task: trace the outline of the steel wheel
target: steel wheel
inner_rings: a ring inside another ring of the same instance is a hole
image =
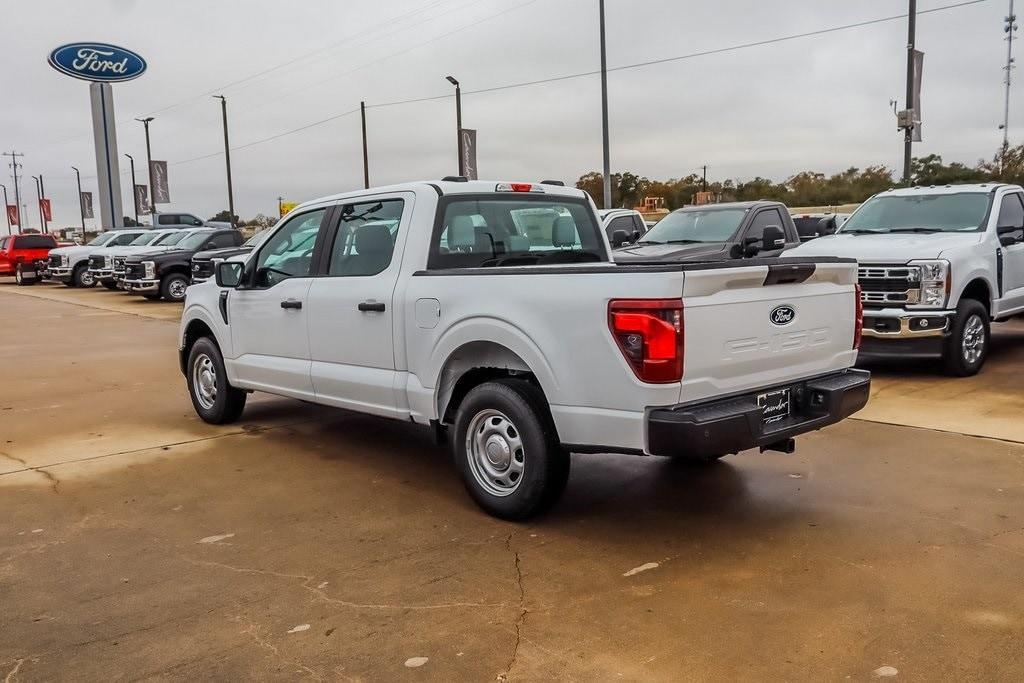
[[[183,278],[175,278],[168,284],[168,292],[171,298],[178,300],[184,298],[188,284]]]
[[[93,276],[87,269],[82,272],[80,279],[81,285],[84,287],[91,287],[95,285],[95,281]]]
[[[200,353],[194,360],[192,371],[192,375],[195,398],[202,407],[208,410],[213,408],[217,398],[217,378],[215,365],[210,357],[204,353]]]
[[[980,359],[985,350],[985,338],[984,323],[979,315],[973,313],[965,323],[962,338],[962,351],[964,360],[969,364],[973,365]]]
[[[18,285],[22,285],[24,281],[24,276],[23,276],[20,263],[15,270],[15,280]]]
[[[466,433],[466,452],[471,472],[479,485],[492,495],[500,497],[507,496],[515,492],[522,480],[525,467],[525,451],[520,432],[506,415],[494,409],[486,409],[477,413],[473,418]]]

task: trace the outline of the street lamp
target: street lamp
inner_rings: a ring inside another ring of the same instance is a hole
[[[448,82],[455,86],[457,133],[458,173],[459,176],[465,176],[463,152],[462,133],[461,90],[459,81],[450,75],[445,77]]]
[[[147,176],[149,180],[150,209],[151,221],[152,226],[156,228],[155,207],[155,201],[152,173],[152,162],[150,138],[149,125],[155,118],[150,116],[145,118],[135,120],[143,124],[145,130],[145,134],[147,158]]]
[[[37,193],[37,205],[39,213],[40,227],[40,232],[44,232],[43,228],[44,226],[41,200],[42,198],[40,183],[40,178],[37,176],[31,176],[35,182]]]
[[[600,45],[601,78],[603,165],[603,179],[604,209],[612,208],[611,186],[609,128],[607,82],[606,38],[605,23],[605,13],[604,0],[599,0],[599,23]]]
[[[8,198],[6,185],[0,184],[0,188],[4,189],[3,190],[4,202],[4,210],[7,221],[8,233],[9,235],[13,234],[11,221],[10,220],[10,214],[7,209],[8,205]]]
[[[228,128],[226,105],[226,98],[222,95],[215,95],[214,98],[221,100],[226,167],[228,192],[229,214],[229,221],[232,227],[235,228],[235,220],[230,154]]]
[[[134,159],[131,155],[126,153],[125,155],[130,161],[132,188],[131,193],[132,195],[134,220],[137,227],[139,223],[138,214],[138,204],[136,192],[136,179]]]
[[[79,169],[73,166],[71,168],[75,171],[78,191],[78,201],[80,209],[81,227],[83,243],[84,245],[85,235],[84,208],[82,201],[82,195],[80,175]]]

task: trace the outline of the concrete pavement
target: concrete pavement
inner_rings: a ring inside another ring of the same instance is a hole
[[[1024,445],[927,429],[854,420],[800,439],[796,455],[743,453],[706,469],[664,459],[601,455],[576,456],[566,498],[550,515],[521,526],[483,516],[464,494],[445,453],[418,427],[263,396],[251,401],[239,425],[214,428],[195,419],[176,365],[174,323],[124,310],[115,293],[78,290],[67,304],[64,289],[0,287],[0,309],[23,325],[0,328],[3,389],[0,413],[0,675],[13,681],[54,679],[241,678],[340,680],[527,680],[832,679],[997,680],[1024,676],[1024,594],[1019,590],[1024,549]],[[918,421],[928,408],[900,387],[917,381],[941,403],[958,401],[980,414],[996,399],[1019,406],[1024,393],[1012,380],[1021,350],[1010,343],[977,380],[936,379],[922,371],[882,371],[869,418]],[[141,301],[147,310],[178,308]]]

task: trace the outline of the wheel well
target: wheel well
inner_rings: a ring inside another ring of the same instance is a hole
[[[180,366],[184,375],[189,354],[193,345],[200,339],[204,337],[209,337],[216,345],[216,339],[214,333],[206,323],[199,319],[195,319],[189,323],[186,328],[180,353]]]
[[[189,269],[187,265],[177,264],[165,268],[161,268],[161,279],[165,276],[172,274],[182,274],[189,278],[190,274]]]
[[[980,279],[975,279],[966,286],[961,295],[961,299],[971,299],[976,300],[983,304],[987,311],[991,312],[991,292],[986,282]]]
[[[453,424],[456,413],[463,399],[473,388],[489,381],[512,377],[524,380],[536,385],[543,394],[543,389],[529,366],[516,354],[504,346],[491,342],[472,342],[461,347],[451,354],[442,371],[438,385],[438,412],[441,424]]]

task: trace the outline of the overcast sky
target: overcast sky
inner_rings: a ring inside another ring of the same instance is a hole
[[[168,160],[172,203],[158,208],[194,212],[205,218],[227,207],[220,108],[211,92],[228,96],[232,147],[242,146],[367,105],[452,94],[444,75],[454,74],[468,91],[591,71],[599,68],[597,0],[174,0],[4,0],[0,28],[6,61],[1,72],[0,147],[22,151],[30,228],[37,226],[32,175],[43,173],[57,228],[79,223],[72,164],[83,170],[83,190],[96,190],[88,86],[47,66],[48,52],[66,42],[103,41],[133,49],[148,61],[148,71],[137,80],[113,85],[119,151],[145,159],[144,135],[134,118],[152,114],[153,157]],[[660,179],[687,175],[706,163],[712,178],[786,177],[800,170],[832,171],[875,164],[900,167],[903,147],[888,103],[905,89],[906,19],[618,72],[609,75],[612,167]],[[918,48],[925,52],[922,104],[925,142],[915,146],[915,156],[930,153],[969,163],[991,156],[1001,142],[1005,0],[988,1],[918,17]],[[607,0],[609,68],[666,58],[905,13],[906,0],[829,1],[813,0],[719,0],[715,3],[680,0]],[[573,180],[601,166],[600,82],[595,75],[543,84],[463,96],[464,127],[479,129],[479,168],[483,178]],[[244,218],[275,213],[278,195],[295,202],[362,187],[359,115],[355,113],[232,152],[236,211]],[[378,184],[439,177],[456,172],[454,100],[446,98],[368,110],[371,183]],[[1016,92],[1011,102],[1011,141],[1024,139],[1024,98]],[[129,168],[122,156],[123,199],[130,215]],[[920,0],[919,11],[951,4],[958,0]],[[137,165],[138,181],[145,184],[144,162]],[[4,184],[13,189],[4,157]]]

